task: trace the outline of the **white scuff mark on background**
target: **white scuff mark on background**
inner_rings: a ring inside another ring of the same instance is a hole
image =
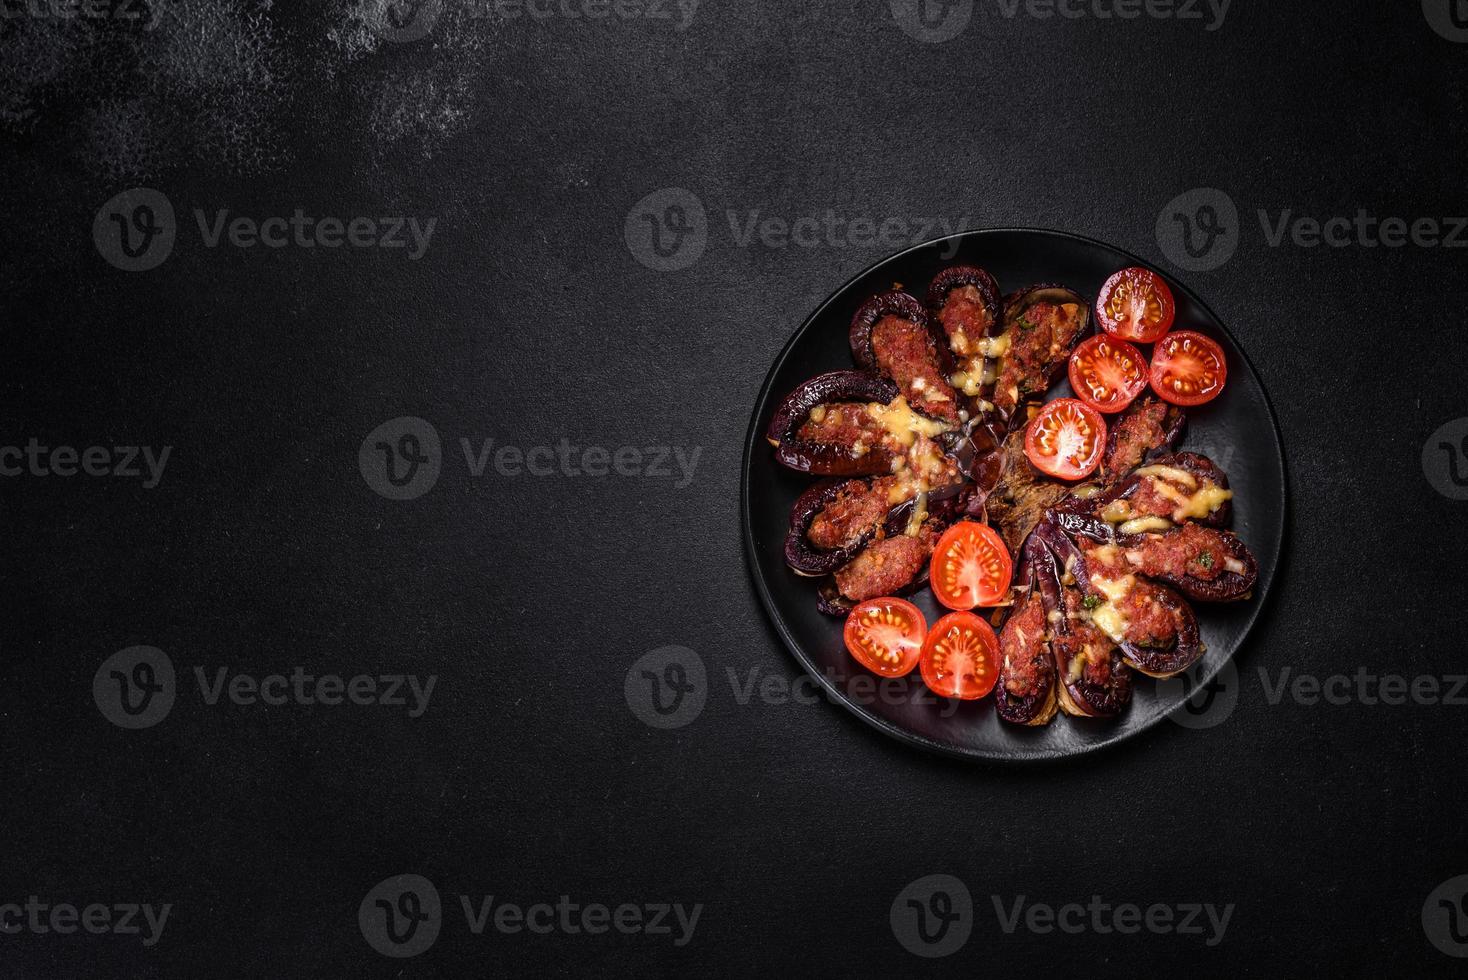
[[[320,6],[282,8],[266,0],[151,0],[157,13],[153,28],[119,21],[25,17],[0,20],[0,133],[31,134],[68,147],[86,169],[110,181],[148,178],[199,164],[225,173],[248,174],[279,171],[290,164],[287,135],[344,118],[347,138],[361,140],[360,153],[379,166],[389,154],[431,157],[473,121],[476,83],[489,71],[495,27],[466,4],[448,0],[430,35],[406,44],[385,40],[373,26],[392,0],[332,0]]]

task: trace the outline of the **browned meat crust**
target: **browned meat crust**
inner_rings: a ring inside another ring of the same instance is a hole
[[[888,314],[877,321],[872,330],[872,348],[879,367],[897,384],[912,406],[930,417],[952,422],[959,421],[956,394],[941,370],[935,346],[927,329],[921,324]]]

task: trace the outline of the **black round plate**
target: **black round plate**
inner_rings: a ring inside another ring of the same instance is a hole
[[[976,702],[951,702],[926,692],[916,672],[904,679],[880,682],[857,666],[844,649],[841,622],[816,611],[816,581],[797,576],[784,565],[782,551],[791,505],[812,478],[788,471],[776,463],[763,434],[779,401],[800,382],[826,371],[852,368],[847,329],[855,310],[867,297],[898,284],[921,299],[934,274],[950,264],[967,263],[988,269],[1006,293],[1039,281],[1065,284],[1091,301],[1107,277],[1120,268],[1148,263],[1115,247],[1067,233],[1028,229],[997,229],[969,232],[919,245],[875,264],[842,287],[805,321],[777,358],[758,397],[743,457],[742,502],[746,550],[757,591],[780,636],[805,670],[836,700],[867,722],[895,738],[939,753],[979,760],[1024,761],[1072,756],[1119,742],[1154,725],[1183,704],[1192,685],[1210,682],[1241,646],[1262,607],[1276,571],[1283,539],[1287,491],[1282,447],[1274,415],[1258,376],[1233,337],[1199,298],[1166,273],[1177,300],[1177,327],[1198,330],[1222,344],[1230,367],[1226,390],[1214,403],[1190,410],[1183,448],[1206,453],[1226,471],[1235,492],[1233,528],[1258,556],[1260,574],[1252,599],[1228,605],[1195,604],[1208,653],[1188,674],[1189,682],[1157,682],[1136,674],[1133,702],[1119,718],[1107,721],[1058,716],[1047,727],[1021,728],[999,722],[990,697]],[[942,612],[926,589],[913,599],[932,623]],[[1050,396],[1070,393],[1062,380]]]

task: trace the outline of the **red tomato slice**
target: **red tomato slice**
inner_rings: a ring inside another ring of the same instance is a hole
[[[1025,447],[1026,454],[1033,465],[1047,475],[1064,480],[1076,480],[1086,477],[1096,469],[1103,455],[1106,439],[1106,425],[1101,415],[1093,408],[1074,398],[1061,398],[1047,403],[1030,423],[1026,432]]]
[[[999,535],[988,525],[970,521],[963,521],[949,528],[940,538],[934,550],[930,568],[930,582],[934,596],[942,605],[955,610],[966,610],[978,606],[992,606],[1004,599],[1008,592],[1013,572],[1011,556]]]
[[[854,608],[847,618],[844,628],[844,639],[847,649],[863,667],[883,677],[898,677],[910,673],[918,663],[927,629],[925,617],[914,604],[899,598],[884,597],[864,601]]]
[[[1150,386],[1164,400],[1180,406],[1195,406],[1212,400],[1221,392],[1226,382],[1227,368],[1224,353],[1217,343],[1201,334],[1191,331],[1175,331],[1163,338],[1154,349],[1150,372]]]
[[[1096,303],[1097,319],[1105,332],[1123,340],[1142,343],[1153,343],[1170,329],[1175,316],[1175,302],[1170,288],[1162,278],[1152,271],[1137,266],[1118,271],[1111,276],[1102,287]]]
[[[1146,388],[1148,381],[1148,367],[1146,359],[1132,344],[1108,335],[1098,334],[1081,343],[1071,355],[1068,370],[1070,383],[1078,398],[1103,413],[1119,413]]]
[[[991,692],[997,679],[999,646],[994,630],[981,618],[971,612],[961,611],[945,615],[934,626],[923,645],[921,660],[921,675],[927,687],[941,696],[965,700],[979,699]]]

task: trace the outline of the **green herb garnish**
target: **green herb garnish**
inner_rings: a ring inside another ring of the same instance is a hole
[[[1104,601],[1101,597],[1094,595],[1086,595],[1083,600],[1083,607],[1088,610],[1093,610],[1100,606]]]
[[[1017,324],[1021,329],[1030,330],[1035,329],[1036,325],[1028,320],[1026,316],[1022,314],[1017,320]]]
[[[1214,565],[1214,558],[1210,552],[1204,551],[1199,556],[1197,560],[1205,569],[1211,569]]]

